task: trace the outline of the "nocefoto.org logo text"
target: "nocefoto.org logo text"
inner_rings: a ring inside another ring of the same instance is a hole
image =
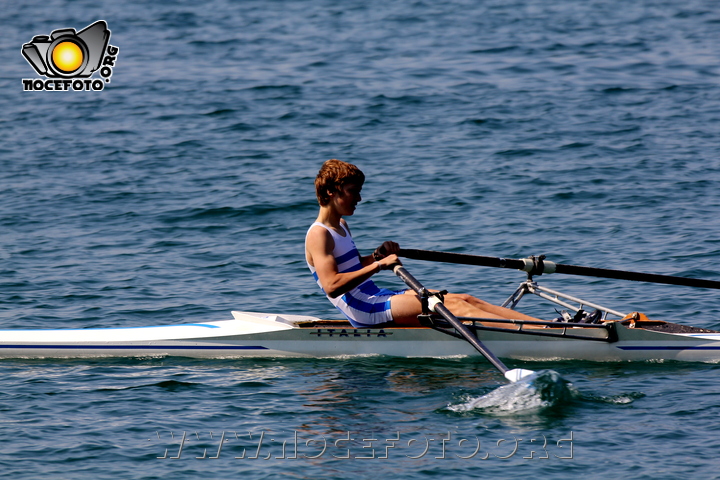
[[[22,82],[24,91],[101,91],[110,81],[119,51],[118,47],[109,45],[111,33],[105,21],[100,20],[78,32],[73,28],[56,29],[49,35],[38,35],[22,46],[21,53],[37,73],[46,78],[23,78]],[[99,71],[100,78],[91,78],[95,71]]]

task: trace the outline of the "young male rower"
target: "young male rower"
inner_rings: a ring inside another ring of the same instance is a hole
[[[423,312],[420,298],[411,290],[394,291],[377,287],[370,277],[382,270],[387,270],[400,263],[397,255],[399,244],[387,240],[371,255],[361,256],[354,243],[348,225],[342,217],[352,215],[361,199],[361,191],[365,178],[363,172],[354,165],[331,158],[323,164],[315,180],[316,193],[320,207],[319,215],[307,232],[305,246],[306,261],[316,281],[328,298],[348,319],[354,327],[374,327],[394,325],[419,326],[418,316]],[[446,294],[444,302],[454,315],[471,317],[537,320],[537,319],[506,308],[496,306],[466,294]],[[503,324],[488,324],[495,326],[506,326]]]

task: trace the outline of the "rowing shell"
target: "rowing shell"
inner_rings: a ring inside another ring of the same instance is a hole
[[[475,356],[480,354],[465,341],[430,328],[352,328],[348,322],[295,315],[280,315],[246,312],[233,312],[234,320],[164,326],[94,329],[34,330],[0,330],[0,357],[10,358],[115,357],[173,356],[215,358],[258,357],[329,357],[363,355],[385,355],[407,357]],[[597,361],[634,361],[667,360],[702,362],[720,362],[720,333],[670,333],[611,322],[604,328],[554,327],[522,332],[512,329],[476,330],[477,337],[500,358],[528,361],[580,360]]]

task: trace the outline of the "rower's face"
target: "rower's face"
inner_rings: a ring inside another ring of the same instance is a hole
[[[343,215],[352,215],[354,212],[358,203],[360,203],[362,199],[361,195],[362,185],[354,184],[346,184],[341,190],[337,198],[338,202],[338,207]]]

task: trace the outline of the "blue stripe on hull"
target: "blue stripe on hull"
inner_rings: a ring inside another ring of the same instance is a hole
[[[659,346],[655,347],[651,346],[620,346],[616,348],[624,350],[720,350],[720,346]]]
[[[159,345],[0,345],[1,349],[10,349],[14,348],[21,349],[96,349],[100,350],[105,349],[111,349],[115,350],[120,349],[149,349],[160,350],[164,349],[171,350],[266,350],[268,347],[258,346],[189,346],[171,345],[167,346]]]

